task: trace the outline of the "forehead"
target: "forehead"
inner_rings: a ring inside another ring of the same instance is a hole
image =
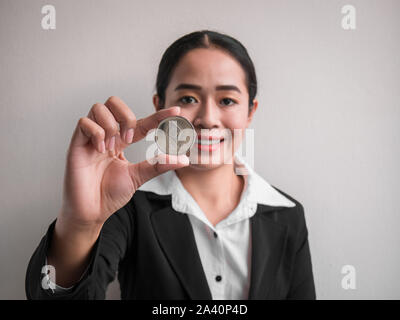
[[[176,67],[171,78],[170,84],[176,84],[182,82],[196,82],[200,84],[213,86],[217,84],[233,84],[243,89],[247,86],[245,81],[246,77],[244,70],[237,60],[227,53],[219,49],[211,48],[200,48],[198,49],[193,49],[183,56]]]

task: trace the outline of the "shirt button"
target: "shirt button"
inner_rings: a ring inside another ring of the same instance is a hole
[[[219,282],[222,280],[222,277],[219,275],[218,274],[215,278],[216,281]]]
[[[214,237],[217,238],[218,236],[216,232],[214,232]]]

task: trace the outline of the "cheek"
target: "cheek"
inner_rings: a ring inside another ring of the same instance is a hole
[[[241,112],[236,112],[231,114],[226,117],[225,118],[223,122],[225,127],[231,129],[231,130],[236,129],[240,129],[244,130],[247,126],[247,120],[248,122],[247,114],[247,110],[246,112],[240,111]]]
[[[240,145],[243,139],[247,125],[247,113],[239,113],[241,114],[235,113],[235,115],[229,116],[231,117],[225,119],[224,124],[225,128],[229,129],[230,133],[230,138],[228,143],[233,150],[231,151],[236,151],[237,149]]]

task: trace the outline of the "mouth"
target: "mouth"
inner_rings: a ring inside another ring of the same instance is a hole
[[[197,148],[202,151],[213,151],[219,148],[224,141],[224,138],[222,137],[202,136],[198,135],[197,140],[196,138],[195,144],[197,144]]]

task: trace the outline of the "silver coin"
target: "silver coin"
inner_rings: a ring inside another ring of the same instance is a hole
[[[165,119],[160,122],[156,130],[155,137],[155,141],[158,147],[163,153],[173,155],[179,155],[186,154],[195,142],[197,134],[193,126],[190,121],[185,118],[181,116],[173,116]]]

